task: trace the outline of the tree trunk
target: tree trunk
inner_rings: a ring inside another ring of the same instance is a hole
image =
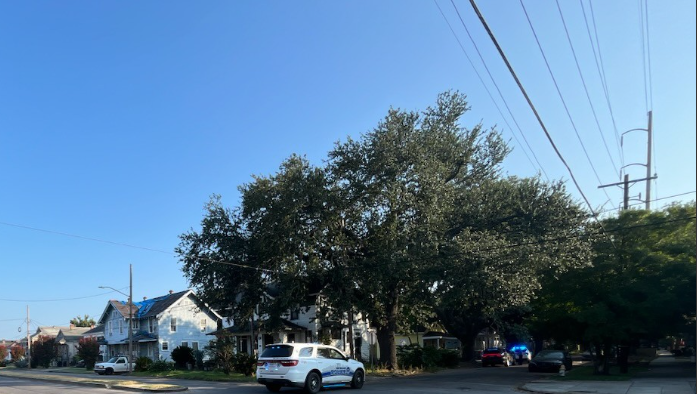
[[[351,307],[348,314],[348,336],[347,340],[349,344],[350,357],[354,359],[358,359],[357,358],[355,354],[354,344],[354,340],[353,323],[354,325],[353,312]]]
[[[377,332],[380,349],[380,361],[390,370],[398,369],[398,365],[396,347],[395,334],[397,330],[398,306],[398,297],[397,292],[393,290],[391,293],[393,301],[391,305],[387,305],[387,324],[378,328]]]
[[[462,348],[462,361],[471,361],[475,360],[475,340],[478,334],[477,330],[471,330],[460,334],[456,336],[460,340]]]

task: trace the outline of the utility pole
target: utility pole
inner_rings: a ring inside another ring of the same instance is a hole
[[[652,142],[652,111],[648,111],[648,126],[647,130],[648,134],[648,141],[646,173],[646,179],[647,177],[646,186],[646,197],[645,206],[647,211],[651,210],[650,209],[651,192],[650,187],[651,182],[650,182],[649,178],[651,178],[651,168],[652,160],[651,162]]]
[[[624,189],[624,210],[628,209],[628,192],[629,182],[636,183],[634,182],[646,181],[645,209],[650,210],[651,193],[650,186],[651,188],[650,181],[657,178],[657,174],[651,175],[651,171],[652,159],[651,155],[652,149],[652,111],[648,111],[648,126],[646,129],[642,128],[635,128],[622,133],[621,138],[621,146],[623,146],[623,139],[625,134],[634,131],[645,131],[648,133],[647,146],[647,160],[646,164],[640,163],[634,163],[628,164],[622,167],[623,168],[634,165],[646,166],[646,177],[640,179],[628,180],[628,175],[624,174],[624,181],[621,182],[597,186],[600,188],[611,186],[623,185]]]
[[[31,347],[30,326],[29,307],[27,304],[27,352],[28,368],[31,369]]]
[[[129,264],[129,316],[128,329],[129,339],[128,348],[129,354],[127,362],[128,362],[128,369],[129,375],[132,371],[133,356],[132,345],[133,326],[132,322],[133,316],[132,308],[133,304],[132,291],[132,264]]]

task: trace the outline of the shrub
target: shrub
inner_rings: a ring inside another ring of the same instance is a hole
[[[243,353],[239,353],[234,356],[233,367],[235,371],[243,374],[246,376],[251,376],[256,369],[257,357]]]
[[[144,356],[136,359],[135,364],[135,371],[141,372],[146,371],[148,371],[151,366],[154,362],[149,358]]]
[[[8,353],[7,348],[5,345],[0,345],[0,360],[4,360],[6,357]]]
[[[216,340],[211,340],[205,349],[213,361],[215,366],[227,375],[234,369],[234,350],[236,342],[233,336],[228,333],[221,333],[216,336]]]
[[[187,369],[187,364],[194,364],[195,360],[193,352],[193,349],[187,346],[178,346],[172,350],[171,357],[175,363],[177,368],[183,369]]]
[[[171,371],[175,369],[175,365],[173,362],[169,362],[161,360],[157,360],[159,361],[153,361],[148,370],[152,372],[158,372]]]
[[[27,368],[28,366],[28,361],[25,359],[20,359],[15,361],[15,367],[18,368]]]
[[[41,366],[45,368],[48,368],[53,360],[57,357],[57,350],[54,338],[50,338],[46,336],[41,336],[32,346],[31,351],[32,349],[31,363],[33,369],[37,366]]]
[[[200,370],[204,370],[204,362],[203,360],[204,356],[204,352],[200,350],[196,350],[194,351],[195,365],[196,369]]]
[[[7,365],[6,361],[3,359],[1,360],[0,361],[0,367],[6,367]]]
[[[398,360],[400,367],[404,369],[421,368],[427,369],[439,367],[456,367],[459,363],[459,356],[457,351],[442,349],[431,347],[422,348],[421,346],[415,344],[413,345],[402,346],[398,348]]]
[[[99,345],[96,338],[90,337],[80,338],[78,345],[78,358],[84,360],[86,370],[92,370],[99,356]]]
[[[19,346],[12,346],[10,350],[11,357],[13,361],[17,361],[23,359],[25,355],[25,350],[23,347]]]

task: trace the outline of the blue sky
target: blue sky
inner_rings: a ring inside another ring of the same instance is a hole
[[[542,169],[549,178],[569,180],[569,174],[555,154],[468,2],[459,0],[454,3],[529,144],[531,153],[489,78],[450,1],[382,1],[208,2],[20,1],[0,0],[0,264],[3,278],[0,296],[0,338],[13,339],[26,335],[26,306],[30,306],[32,332],[40,325],[66,325],[73,316],[88,314],[98,318],[109,298],[125,299],[120,294],[97,288],[102,284],[128,292],[128,266],[132,263],[134,300],[189,288],[173,252],[180,233],[199,226],[205,201],[216,192],[230,208],[239,204],[238,186],[251,180],[251,175],[271,175],[290,154],[301,154],[319,165],[336,141],[359,136],[375,127],[391,106],[416,111],[433,104],[438,93],[454,88],[466,94],[472,109],[462,120],[463,126],[496,126],[515,148],[503,166],[508,175],[533,176]],[[592,2],[605,77],[617,132],[647,127],[647,110],[654,110],[655,170],[660,178],[652,185],[653,206],[694,199],[694,194],[665,198],[695,190],[695,2],[691,0],[648,1],[649,48],[642,44],[641,1],[596,1]],[[565,0],[560,3],[600,127],[596,124],[554,1],[524,1],[526,8],[584,146],[580,144],[541,55],[520,3],[512,0],[481,1],[480,8],[594,209],[617,209],[623,195],[619,188],[597,189],[598,184],[619,182],[619,165],[646,162],[646,132],[627,133],[621,154],[579,1]],[[495,99],[491,99],[444,19],[439,6]],[[645,167],[628,166],[630,178],[644,178]],[[630,196],[645,195],[643,182],[632,186]],[[651,84],[647,90],[644,65],[649,53]],[[581,202],[579,191],[568,181],[568,190]],[[588,20],[592,23],[588,0],[582,1]]]

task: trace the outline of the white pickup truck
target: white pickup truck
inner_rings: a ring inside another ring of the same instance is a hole
[[[124,373],[129,372],[128,362],[128,358],[125,356],[116,356],[108,360],[108,361],[95,364],[94,368],[94,372],[100,375],[110,375],[116,373]],[[133,371],[135,367],[135,363],[131,363],[131,371]]]

